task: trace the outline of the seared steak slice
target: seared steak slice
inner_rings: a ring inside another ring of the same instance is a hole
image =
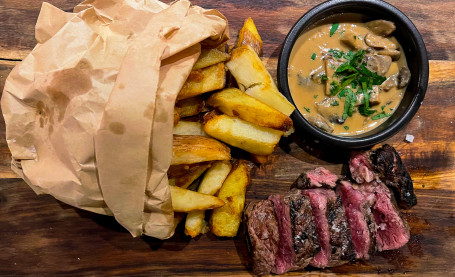
[[[323,167],[319,167],[314,170],[308,171],[300,175],[292,186],[301,189],[314,188],[325,187],[330,188],[334,188],[338,179],[337,175],[334,174],[328,170]]]
[[[338,198],[333,190],[323,189],[308,189],[301,192],[309,197],[312,209],[313,218],[317,229],[318,239],[321,247],[321,251],[315,255],[310,264],[315,267],[322,268],[339,265],[347,262],[353,258],[354,252],[349,232],[349,228],[347,224],[344,211],[340,199]]]
[[[363,193],[353,188],[352,184],[348,181],[341,181],[339,186],[337,188],[337,192],[340,196],[344,207],[347,220],[350,227],[350,231],[357,259],[364,259],[368,260],[371,254],[375,253],[376,228],[375,219],[371,210],[371,208],[374,204],[375,200],[374,194],[367,192]]]
[[[382,183],[373,182],[373,183],[366,185],[359,186],[359,190],[374,194],[376,201],[372,208],[373,213],[377,227],[377,232],[376,241],[378,250],[380,251],[397,249],[405,245],[410,240],[410,230],[406,221],[402,218],[400,213],[393,200],[391,193],[387,187]]]
[[[371,157],[372,162],[379,173],[380,179],[390,188],[391,188],[395,196],[400,207],[407,209],[417,204],[417,199],[414,193],[412,180],[409,174],[406,170],[398,153],[392,146],[386,144],[382,147],[372,152]]]
[[[286,202],[288,202],[290,207],[290,215],[292,224],[292,228],[295,256],[295,264],[298,268],[302,269],[308,265],[313,258],[315,254],[319,252],[320,248],[315,224],[313,219],[311,206],[309,197],[302,194],[300,190],[292,189],[285,197]]]
[[[272,270],[273,273],[280,274],[284,273],[290,270],[296,269],[294,264],[295,254],[293,244],[293,239],[291,226],[290,213],[290,208],[288,204],[284,201],[284,195],[272,195],[268,197],[273,203],[274,208],[279,228],[279,239],[278,250],[276,256],[275,262],[275,266]]]
[[[352,179],[359,184],[366,183],[370,182],[374,180],[376,176],[373,165],[370,160],[370,151],[355,151],[351,153],[351,157],[349,161],[349,167]]]
[[[246,239],[249,250],[252,255],[253,264],[252,264],[254,273],[260,275],[269,274],[275,265],[275,259],[278,251],[279,237],[278,223],[274,213],[273,203],[269,200],[262,200],[262,201],[250,203],[246,208],[244,213],[244,217],[247,233]]]

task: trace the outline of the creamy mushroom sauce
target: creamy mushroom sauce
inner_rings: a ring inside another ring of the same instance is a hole
[[[360,114],[358,108],[361,104],[363,96],[356,95],[357,99],[353,113],[342,122],[342,118],[346,97],[332,96],[330,90],[334,71],[343,61],[332,60],[328,63],[326,59],[331,57],[329,50],[334,49],[345,52],[352,51],[356,53],[361,47],[368,54],[380,55],[389,49],[384,49],[368,46],[364,40],[368,33],[378,37],[379,32],[373,33],[373,28],[368,29],[366,23],[340,23],[334,32],[334,24],[325,24],[314,28],[304,33],[297,39],[290,56],[288,70],[288,80],[292,97],[298,109],[310,123],[334,135],[351,136],[367,132],[379,126],[395,111],[404,95],[410,76],[409,70],[407,68],[406,58],[397,40],[391,36],[385,36],[387,43],[395,44],[400,55],[399,60],[396,56],[384,76],[389,79],[380,86],[375,87],[376,94],[371,96],[370,110],[377,110],[374,114],[368,116]],[[401,67],[409,74],[408,79],[404,87],[397,89],[396,80]],[[319,124],[314,122],[314,117],[323,115],[329,125],[322,128]],[[395,86],[386,91],[382,88],[388,80],[395,81]],[[352,36],[355,40],[350,43],[340,41],[348,36]],[[386,117],[378,118],[377,114],[382,114]],[[349,84],[346,88],[350,88],[355,91]],[[321,80],[321,76],[325,76],[325,80]],[[333,116],[338,117],[337,121]],[[330,37],[331,29],[333,33]],[[370,41],[370,45],[375,44]]]

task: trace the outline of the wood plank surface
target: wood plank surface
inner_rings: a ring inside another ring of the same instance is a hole
[[[105,276],[109,275],[160,276],[250,276],[248,255],[242,234],[234,239],[219,239],[209,234],[192,240],[183,235],[181,228],[177,229],[176,235],[169,240],[163,241],[147,237],[134,238],[112,218],[79,210],[58,201],[47,195],[36,196],[30,188],[10,170],[10,156],[5,137],[5,124],[1,115],[0,124],[0,248],[0,276],[29,275]],[[372,260],[354,263],[334,268],[308,272],[305,276],[371,276],[379,273],[412,276],[455,276],[455,169],[455,32],[451,31],[450,21],[455,13],[455,0],[447,1],[426,0],[406,1],[388,1],[404,12],[415,24],[425,40],[430,58],[430,82],[425,99],[419,111],[409,124],[387,142],[399,151],[414,181],[418,205],[403,213],[411,227],[411,240],[404,248],[375,255]],[[228,18],[233,42],[246,17],[252,16],[264,41],[264,62],[274,77],[281,44],[294,22],[309,9],[322,1],[287,0],[283,1],[203,0],[191,2],[207,8],[217,8]],[[344,172],[347,153],[341,150],[329,151],[305,142],[302,137],[295,135],[281,141],[270,162],[256,168],[247,191],[247,200],[262,199],[273,193],[284,192],[301,172],[322,165],[337,173]],[[29,53],[35,44],[34,27],[42,1],[0,0],[0,88],[3,88],[7,76],[14,66]],[[79,1],[54,0],[49,2],[66,11],[70,11]],[[412,144],[404,141],[406,134],[412,134],[415,138]],[[288,275],[300,276],[303,272],[295,272]]]

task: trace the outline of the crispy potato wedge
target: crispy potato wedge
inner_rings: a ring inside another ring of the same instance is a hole
[[[173,144],[173,154],[171,162],[171,165],[191,164],[203,162],[207,161],[224,160],[228,160],[231,158],[230,154],[230,150],[227,146],[220,142],[214,139],[202,136],[186,136],[174,135]]]
[[[245,196],[246,188],[250,182],[250,172],[253,166],[252,164],[244,160],[239,160],[237,164],[233,168],[224,182],[218,194],[217,194],[220,199],[225,202],[225,205],[219,208],[214,209],[210,219],[210,224],[213,235],[224,237],[232,237],[236,236],[240,223],[245,201]]]
[[[250,17],[245,20],[245,21],[243,26],[239,32],[239,35],[237,43],[237,47],[239,47],[243,45],[248,45],[252,47],[255,52],[259,55],[261,55],[262,51],[262,47],[263,43],[252,18]]]
[[[190,135],[203,136],[207,136],[207,135],[204,131],[200,122],[185,121],[181,120],[174,126],[173,133],[175,135]]]
[[[175,107],[178,111],[180,116],[180,118],[193,116],[199,114],[203,109],[205,105],[204,100],[200,97],[196,96],[196,97],[189,98],[181,100],[176,103]]]
[[[180,115],[178,110],[175,108],[174,109],[174,120],[173,124],[175,127],[178,123],[180,119]]]
[[[295,108],[278,90],[271,76],[254,50],[248,45],[244,45],[233,50],[231,54],[231,59],[226,64],[226,65],[231,73],[235,78],[241,90],[253,97],[288,116],[292,113]]]
[[[203,211],[209,209],[213,209],[224,205],[224,201],[221,200],[217,197],[210,195],[200,193],[182,188],[175,186],[169,186],[171,194],[172,204],[174,212],[180,212]]]
[[[259,126],[285,131],[289,130],[293,125],[291,118],[285,115],[279,111],[246,94],[240,90],[235,88],[228,88],[216,93],[215,93],[207,100],[207,104],[219,110],[227,115],[239,118]]]
[[[228,144],[239,148],[251,153],[259,155],[268,155],[272,153],[283,134],[283,132],[269,128],[258,126],[238,118],[231,117],[227,115],[218,115],[214,112],[210,112],[204,116],[204,123],[203,127],[205,132],[209,135]]]
[[[215,48],[213,49],[202,49],[199,57],[193,67],[193,70],[195,70],[211,66],[218,63],[223,62],[229,59],[230,58],[230,54],[221,51]]]
[[[177,100],[187,99],[207,92],[216,90],[224,88],[226,81],[226,74],[225,67],[223,62],[201,69],[191,71],[189,76],[178,95]]]
[[[217,161],[207,170],[203,177],[198,189],[198,192],[213,195],[220,189],[223,183],[231,170],[232,166],[229,161]],[[191,237],[195,237],[209,229],[207,224],[204,219],[206,213],[202,211],[196,211],[188,213],[185,224],[185,233]]]
[[[168,171],[168,179],[174,179],[173,184],[179,187],[187,188],[198,178],[211,166],[211,162],[205,162],[203,163],[187,165],[171,165]]]

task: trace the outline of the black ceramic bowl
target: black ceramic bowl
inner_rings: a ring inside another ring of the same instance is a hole
[[[427,53],[422,37],[412,22],[403,13],[393,6],[380,0],[333,0],[321,4],[313,8],[300,18],[287,35],[280,54],[277,73],[278,77],[278,84],[282,93],[295,105],[291,95],[288,83],[288,62],[293,46],[300,34],[312,28],[328,17],[340,14],[349,13],[361,14],[365,21],[383,19],[396,23],[396,29],[393,34],[398,40],[406,56],[408,65],[411,72],[411,79],[404,96],[398,108],[388,120],[372,130],[363,134],[354,136],[336,136],[325,132],[311,125],[303,116],[297,108],[292,115],[298,133],[306,136],[310,135],[315,141],[335,147],[350,148],[364,148],[382,142],[395,134],[409,122],[418,110],[424,98],[428,83],[429,69]]]

